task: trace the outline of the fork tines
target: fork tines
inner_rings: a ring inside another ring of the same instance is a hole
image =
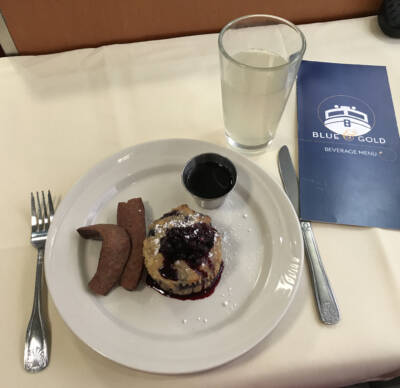
[[[36,192],[36,196],[31,191],[31,218],[32,232],[40,233],[41,232],[47,232],[54,215],[54,209],[53,202],[51,194],[49,189],[47,197],[48,197],[47,204],[46,203],[44,191],[41,191],[41,201],[40,198],[39,192]]]

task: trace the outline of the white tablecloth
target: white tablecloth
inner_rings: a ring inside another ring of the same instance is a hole
[[[2,387],[152,387],[160,384],[164,387],[329,387],[400,375],[400,235],[398,231],[319,224],[314,224],[315,235],[341,310],[342,320],[338,325],[329,328],[319,322],[307,270],[292,307],[273,333],[254,349],[231,363],[204,373],[180,376],[168,376],[143,373],[120,366],[96,353],[76,338],[59,316],[50,298],[48,303],[52,337],[50,366],[40,374],[30,375],[24,371],[22,360],[25,331],[31,308],[34,282],[35,254],[29,243],[29,192],[50,187],[59,199],[69,190],[76,180],[99,161],[123,148],[149,140],[176,137],[201,139],[225,146],[220,91],[217,34],[212,34],[73,51],[51,55],[7,58],[0,58],[0,163],[3,181],[1,198],[0,249],[1,316],[0,324]],[[305,59],[356,64],[386,65],[397,117],[400,118],[400,41],[384,36],[378,27],[376,17],[302,25],[307,41]],[[278,149],[286,143],[297,160],[296,110],[295,94],[293,90],[273,144],[268,152],[251,158],[280,183],[276,161]]]

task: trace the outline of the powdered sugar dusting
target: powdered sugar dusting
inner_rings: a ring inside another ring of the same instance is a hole
[[[161,222],[155,222],[154,229],[155,237],[160,239],[165,236],[167,229],[174,228],[174,227],[181,228],[193,226],[195,224],[200,222],[204,222],[204,218],[205,218],[202,214],[198,213],[187,215],[181,214],[179,213],[175,215],[170,217],[168,221],[160,223]],[[199,231],[195,230],[194,232],[195,234]]]

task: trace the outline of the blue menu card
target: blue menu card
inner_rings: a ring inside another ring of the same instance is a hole
[[[300,68],[297,84],[300,198],[300,213],[302,219],[332,223],[400,229],[400,140],[386,70],[383,66],[356,65],[303,61]]]

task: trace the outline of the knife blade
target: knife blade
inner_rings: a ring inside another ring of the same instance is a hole
[[[299,199],[299,185],[296,172],[293,165],[287,146],[283,146],[279,151],[278,158],[278,162],[279,170],[285,191],[291,202],[299,218],[302,231],[306,255],[310,269],[313,284],[314,292],[321,321],[328,325],[336,324],[340,319],[340,313],[328,278],[322,262],[310,222],[301,220],[300,216]]]

